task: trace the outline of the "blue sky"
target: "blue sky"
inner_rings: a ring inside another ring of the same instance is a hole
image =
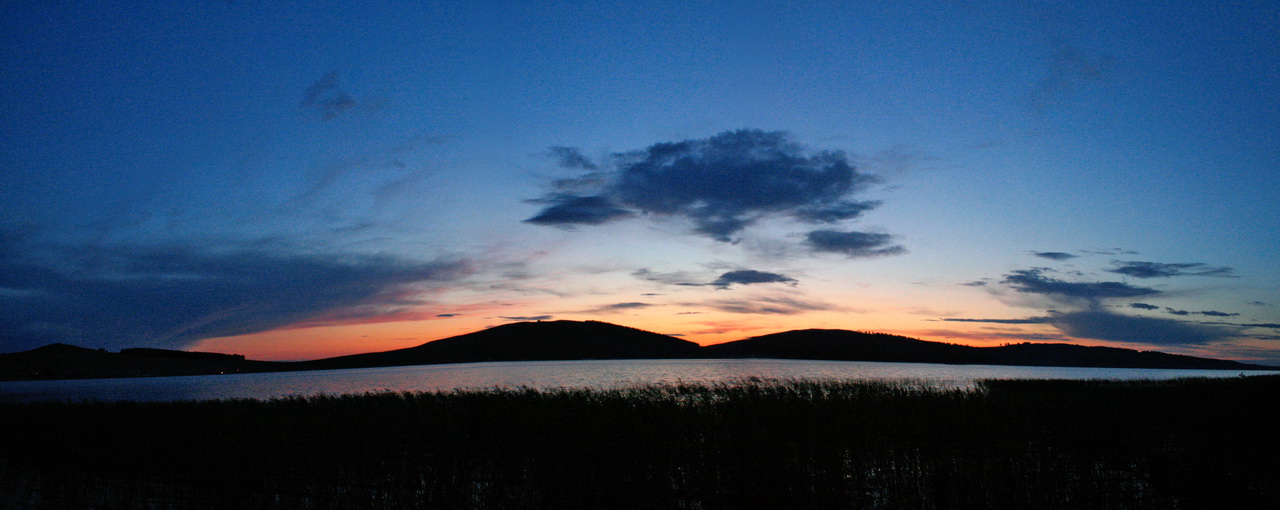
[[[23,350],[55,341],[98,347],[146,346],[243,352],[260,358],[296,359],[402,347],[523,318],[600,319],[711,343],[806,326],[872,330],[975,345],[1056,340],[1280,363],[1280,270],[1275,267],[1280,196],[1280,7],[1271,2],[1134,4],[1130,2],[659,3],[481,2],[234,2],[177,4],[16,2],[4,5],[0,178],[0,351]]]

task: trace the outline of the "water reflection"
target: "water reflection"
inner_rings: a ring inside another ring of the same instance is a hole
[[[270,398],[298,395],[361,393],[380,390],[419,391],[528,386],[538,388],[569,387],[613,388],[638,384],[688,382],[725,382],[752,377],[784,379],[850,379],[899,381],[910,380],[933,386],[970,387],[975,380],[997,378],[1070,379],[1164,379],[1184,377],[1234,377],[1240,373],[1235,371],[1002,366],[755,359],[728,359],[720,360],[600,360],[481,363],[254,374],[117,379],[0,382],[0,400],[90,399],[151,401],[244,398]]]

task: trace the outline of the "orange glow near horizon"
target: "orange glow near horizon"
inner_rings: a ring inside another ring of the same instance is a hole
[[[958,325],[954,328],[921,326],[945,324],[923,320],[918,316],[893,312],[873,313],[822,312],[792,315],[745,315],[720,312],[687,312],[676,314],[644,310],[634,313],[590,314],[560,314],[550,320],[596,320],[673,336],[704,346],[797,329],[839,329],[892,334],[932,341],[983,347],[1026,341],[1063,341],[1047,326],[1028,328],[996,328],[974,324]],[[435,314],[411,313],[400,316],[400,320],[356,320],[343,324],[313,321],[311,325],[293,325],[268,331],[234,336],[204,339],[191,346],[190,350],[242,354],[251,359],[279,361],[306,360],[406,348],[517,321],[494,315],[465,314],[454,317],[439,317]],[[1107,342],[1086,342],[1081,345],[1107,345]],[[494,307],[482,307],[491,313]],[[509,308],[501,311],[513,313]]]

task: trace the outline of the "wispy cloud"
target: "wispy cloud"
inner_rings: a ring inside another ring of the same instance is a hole
[[[829,303],[793,296],[776,294],[774,295],[763,295],[729,299],[717,299],[696,303],[690,303],[686,305],[703,307],[725,312],[743,314],[785,315],[793,315],[816,311],[837,310],[837,306]]]
[[[422,262],[378,256],[325,255],[254,251],[217,252],[190,246],[169,247],[60,248],[53,264],[37,259],[0,255],[0,287],[37,292],[31,295],[0,295],[5,314],[0,315],[0,341],[6,349],[30,348],[55,341],[108,347],[135,346],[182,348],[204,338],[254,333],[322,318],[355,321],[399,313],[424,304],[418,296],[427,288],[457,280],[471,272],[467,262],[442,260]]]
[[[517,322],[536,321],[549,320],[555,317],[552,315],[537,315],[535,316],[501,316],[498,318],[508,321]]]
[[[972,318],[943,318],[938,320],[946,322],[988,323],[999,324],[1044,324],[1049,323],[1050,317],[1030,317],[1032,318],[1010,319],[994,319]]]
[[[1182,310],[1166,307],[1165,311],[1170,314],[1180,316],[1197,315],[1201,315],[1213,317],[1226,317],[1239,316],[1239,313],[1231,313],[1211,310],[1205,311],[1192,311]]]
[[[357,101],[338,85],[338,72],[334,70],[327,73],[306,88],[302,105],[308,108],[319,112],[323,120],[330,120],[347,111],[356,107]]]
[[[697,277],[683,271],[671,272],[656,272],[646,268],[642,268],[631,273],[631,276],[638,279],[667,285],[684,286],[702,286],[706,284],[697,282]]]
[[[575,312],[583,314],[604,314],[617,313],[626,311],[643,309],[658,306],[650,303],[638,302],[623,302],[604,305]]]
[[[554,146],[549,148],[546,154],[550,157],[555,158],[561,167],[570,169],[597,170],[600,168],[582,153],[579,148],[569,147]]]
[[[1045,74],[1035,85],[1031,93],[1030,106],[1033,113],[1042,114],[1087,85],[1101,82],[1109,76],[1114,65],[1112,57],[1091,53],[1077,46],[1059,45],[1050,56]]]

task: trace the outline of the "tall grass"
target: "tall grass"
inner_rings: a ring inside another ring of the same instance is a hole
[[[384,393],[275,399],[153,403],[105,402],[0,404],[0,508],[971,508],[1258,508],[1280,500],[1280,449],[1274,424],[1264,417],[1280,392],[1280,376],[1220,380],[1203,379],[1150,382],[1084,381],[985,381],[972,391],[874,382],[748,381],[725,384],[673,384],[606,390],[520,388],[429,393]]]

